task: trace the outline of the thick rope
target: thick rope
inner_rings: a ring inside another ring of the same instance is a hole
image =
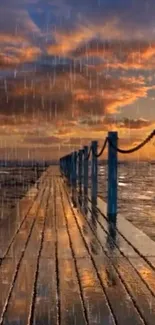
[[[105,149],[108,139],[107,137],[105,140],[102,148],[98,154],[95,153],[93,148],[92,147],[92,151],[93,155],[97,158],[100,157],[103,153]]]
[[[123,149],[121,149],[115,146],[109,138],[108,139],[108,140],[110,144],[114,149],[120,153],[126,154],[135,152],[136,151],[140,149],[152,139],[155,135],[155,130],[153,130],[147,138],[141,143],[135,147],[127,150]]]

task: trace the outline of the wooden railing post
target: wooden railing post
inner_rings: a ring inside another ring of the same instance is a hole
[[[96,205],[97,203],[97,199],[98,183],[98,166],[97,157],[94,155],[97,155],[97,145],[98,145],[97,141],[92,141],[92,145],[91,143],[92,149],[92,157],[91,174],[91,182],[92,192],[91,197],[92,195],[92,201],[93,205]]]
[[[89,160],[87,159],[88,155],[88,146],[84,146],[84,150],[83,148],[84,152],[84,195],[87,196],[88,194],[88,166]]]
[[[117,146],[117,142],[118,136],[117,132],[108,132],[108,137],[110,141],[110,143],[108,140],[108,197],[107,214],[109,221],[109,222],[116,223],[117,211],[117,152],[110,144],[111,141],[116,148]]]

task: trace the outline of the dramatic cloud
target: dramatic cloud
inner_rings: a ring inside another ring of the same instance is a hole
[[[78,47],[70,55],[76,58],[86,57],[88,61],[88,65],[91,57],[96,57],[100,58],[99,64],[94,64],[94,67],[99,71],[106,68],[119,69],[123,69],[127,70],[132,69],[155,69],[155,43],[151,43],[147,41],[114,41],[110,42],[94,39],[89,42]]]
[[[57,148],[57,153],[53,149],[53,154],[57,156],[90,141],[95,138],[101,141],[109,130],[118,130],[123,139],[127,142],[126,135],[133,137],[131,142],[137,141],[141,138],[139,133],[142,129],[145,135],[154,126],[155,114],[149,115],[147,104],[151,98],[155,98],[155,24],[154,20],[155,8],[155,2],[151,0],[147,1],[141,0],[127,2],[110,0],[84,0],[22,0],[1,0],[0,5],[0,119],[2,143],[7,148],[17,145],[22,153],[22,147],[30,151],[30,147],[42,149],[46,157],[46,148],[52,147]],[[136,114],[135,104],[140,106],[139,115]]]
[[[49,72],[45,74],[41,72],[36,73],[24,78],[19,76],[16,79],[12,78],[5,80],[1,80],[0,85],[0,95],[2,104],[1,113],[8,115],[14,114],[17,116],[21,115],[25,117],[32,116],[41,118],[43,116],[48,118],[63,117],[65,119],[75,119],[81,116],[94,115],[112,114],[122,107],[130,104],[141,98],[146,97],[149,90],[155,88],[152,86],[146,86],[144,77],[140,77],[107,77],[103,74],[98,75],[92,70],[81,68],[81,74],[79,65],[75,66],[67,65],[63,70],[63,66],[49,67]]]

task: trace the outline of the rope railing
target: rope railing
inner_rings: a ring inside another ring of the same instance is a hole
[[[132,148],[128,149],[125,150],[115,146],[109,138],[108,139],[108,140],[110,144],[113,148],[114,149],[118,152],[123,154],[127,154],[132,153],[139,150],[140,149],[148,143],[155,135],[155,130],[153,130],[147,138],[142,142],[136,146]]]
[[[101,149],[99,153],[97,155],[94,151],[94,149],[92,149],[92,152],[95,157],[98,158],[102,155],[105,149],[108,139],[107,136],[106,138]]]
[[[96,154],[93,147],[91,146],[90,146],[88,154],[86,157],[84,157],[85,160],[89,160],[91,153],[91,151],[93,155],[97,158],[99,158],[103,153],[105,149],[108,139],[107,136],[106,138],[101,149],[99,153]]]
[[[89,147],[87,146],[77,152],[76,151],[60,159],[60,169],[62,173],[66,178],[71,186],[75,195],[76,191],[80,197],[80,203],[83,197],[88,197],[89,193],[88,189],[89,187],[89,181],[91,178],[91,201],[93,205],[97,205],[98,187],[98,159],[103,153],[107,144],[108,148],[108,156],[107,160],[108,164],[108,182],[107,205],[107,214],[109,221],[116,223],[117,209],[117,203],[118,181],[117,177],[118,157],[118,153],[129,154],[137,151],[147,144],[155,135],[155,129],[146,137],[146,139],[134,147],[129,149],[125,149],[119,148],[118,143],[118,133],[114,131],[110,131],[105,139],[102,147],[98,153],[98,142],[93,140]],[[89,159],[91,155],[91,177],[89,177]]]

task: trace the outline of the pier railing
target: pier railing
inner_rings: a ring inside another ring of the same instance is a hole
[[[60,159],[60,170],[62,174],[66,177],[70,186],[71,186],[74,193],[78,191],[78,192],[81,197],[88,197],[89,187],[89,159],[91,159],[91,202],[95,207],[97,203],[98,189],[98,159],[103,153],[107,145],[108,147],[108,153],[107,162],[108,168],[107,207],[107,216],[110,222],[116,222],[117,212],[117,203],[118,181],[118,175],[117,171],[118,163],[118,153],[125,154],[129,154],[134,152],[140,149],[150,141],[155,135],[155,130],[153,130],[145,140],[136,146],[130,149],[125,150],[118,147],[118,132],[114,131],[113,132],[109,132],[104,142],[100,152],[98,152],[98,141],[92,141],[90,147],[86,146],[78,151],[73,152],[61,158]]]

